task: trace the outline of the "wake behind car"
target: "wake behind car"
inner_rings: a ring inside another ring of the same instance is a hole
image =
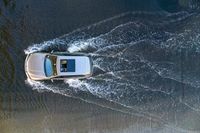
[[[64,52],[45,53],[41,53],[39,52],[37,53],[32,53],[27,55],[25,62],[25,72],[28,78],[34,80],[51,80],[76,79],[80,79],[90,77],[92,74],[92,58],[83,54],[72,54]]]

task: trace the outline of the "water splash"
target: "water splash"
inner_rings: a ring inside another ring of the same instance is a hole
[[[173,123],[181,127],[183,121],[182,114],[178,112],[180,108],[187,112],[195,111],[193,113],[198,114],[200,113],[197,107],[200,103],[195,102],[199,97],[200,78],[198,72],[200,71],[199,66],[200,62],[198,61],[200,56],[199,49],[200,48],[199,41],[200,31],[198,27],[199,23],[200,15],[186,12],[181,12],[173,14],[161,13],[133,13],[129,12],[102,21],[95,24],[75,31],[53,40],[31,46],[24,52],[28,54],[37,51],[50,51],[52,50],[74,52],[85,52],[92,56],[94,63],[94,73],[93,77],[83,80],[67,80],[60,84],[53,83],[28,81],[33,88],[39,90],[49,90],[55,93],[78,98],[85,101],[118,111],[133,114],[141,115],[145,117],[152,118],[166,126],[173,125]],[[183,86],[185,89],[184,99],[183,96]],[[112,28],[113,22],[118,23]],[[112,101],[112,104],[107,103]],[[101,100],[97,100],[99,97]],[[117,104],[117,106],[112,105]]]

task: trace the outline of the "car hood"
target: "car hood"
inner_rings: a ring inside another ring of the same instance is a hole
[[[33,53],[35,54],[31,54],[28,58],[26,64],[27,62],[26,66],[27,68],[27,72],[30,78],[33,79],[37,80],[38,79],[46,78],[44,70],[44,62],[46,54],[38,53]]]

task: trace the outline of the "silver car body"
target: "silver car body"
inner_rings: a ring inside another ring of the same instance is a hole
[[[27,55],[25,62],[25,71],[28,78],[34,80],[43,80],[54,79],[58,80],[69,79],[80,79],[90,77],[92,74],[92,61],[90,57],[83,54],[71,54],[63,52],[56,52],[54,53],[34,53]],[[71,71],[67,71],[69,66],[67,66],[67,63],[71,61],[72,63],[71,68],[72,70]],[[50,72],[50,75],[47,74],[47,70]],[[46,61],[49,65],[45,65]],[[48,70],[49,69],[48,66],[52,69]],[[64,66],[63,68],[61,67]]]

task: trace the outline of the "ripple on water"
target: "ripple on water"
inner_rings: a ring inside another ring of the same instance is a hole
[[[39,91],[47,90],[67,96],[75,97],[84,101],[99,105],[104,107],[123,112],[133,114],[139,114],[150,119],[157,121],[170,128],[175,128],[172,124],[185,129],[183,119],[184,111],[199,115],[199,110],[197,105],[200,105],[198,101],[200,94],[199,88],[200,86],[199,67],[200,63],[199,59],[200,55],[199,50],[200,46],[198,45],[200,32],[198,27],[199,23],[199,14],[181,12],[172,14],[166,13],[159,13],[129,12],[98,23],[75,31],[58,38],[28,47],[24,53],[29,53],[37,51],[49,51],[54,50],[58,51],[79,52],[85,52],[93,58],[95,69],[93,77],[83,80],[70,80],[57,83],[27,81],[31,86]],[[90,35],[91,31],[99,30],[98,27],[101,27],[102,31],[105,24],[106,32],[101,31],[98,35]],[[112,27],[113,22],[121,22]],[[104,101],[108,101],[119,106],[115,106]],[[102,100],[96,100],[90,97],[100,98]],[[80,33],[86,33],[80,37]],[[109,23],[111,27],[108,31]],[[185,93],[183,98],[183,88]],[[125,16],[129,15],[128,20]]]

